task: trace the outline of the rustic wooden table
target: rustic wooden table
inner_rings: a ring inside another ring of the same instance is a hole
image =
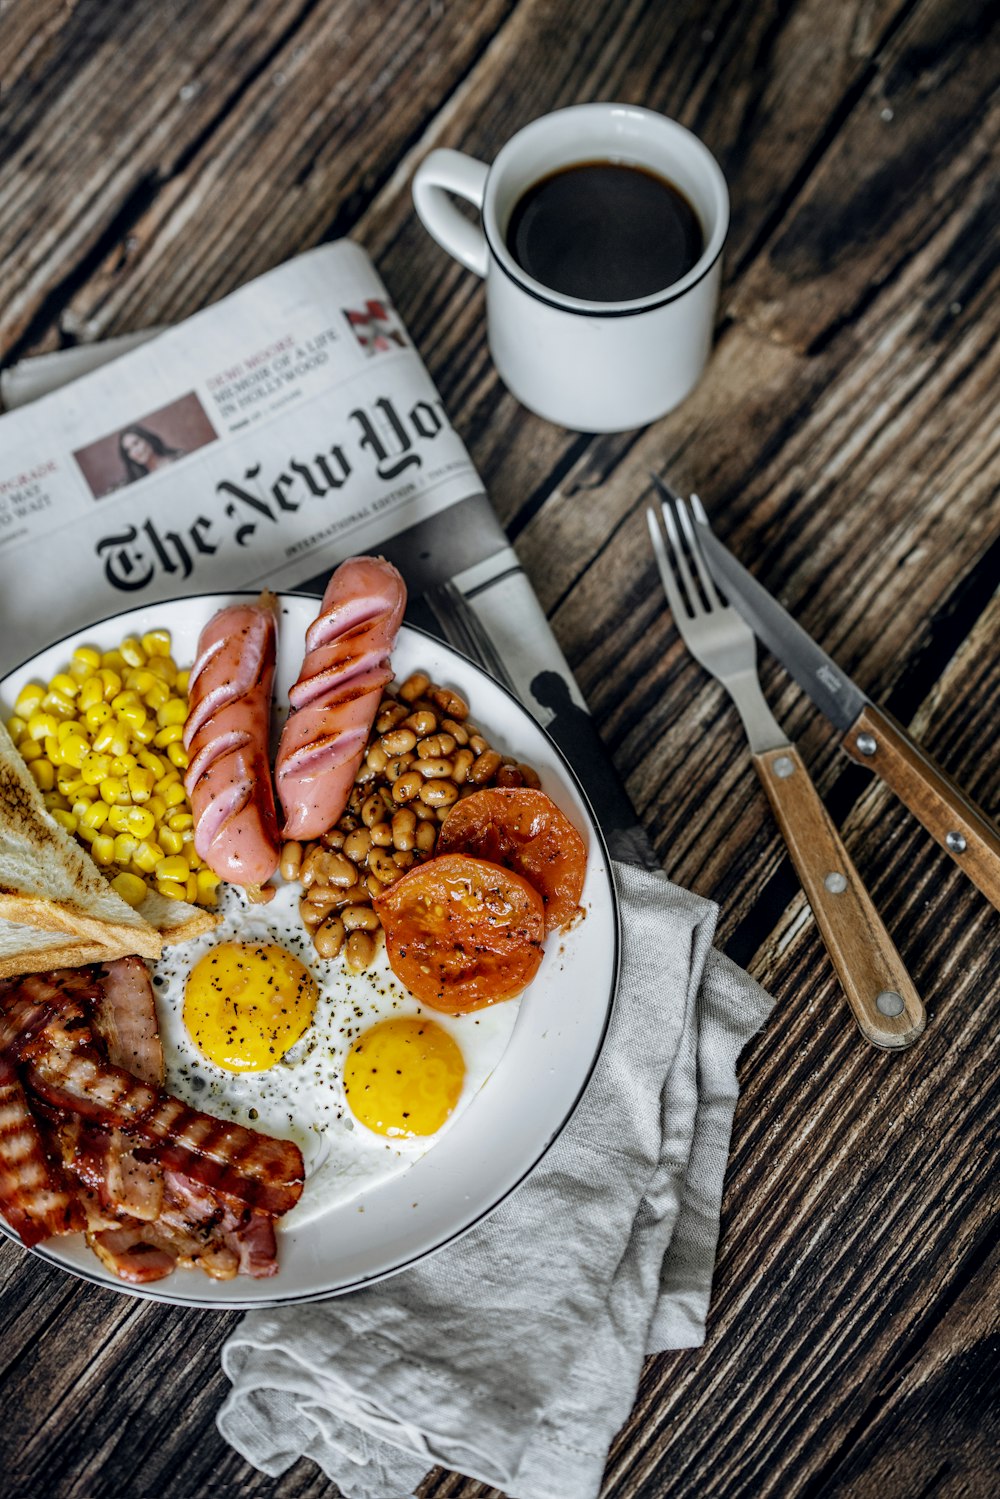
[[[894,1056],[867,1048],[851,1022],[751,767],[736,715],[683,649],[664,609],[643,522],[651,466],[700,491],[724,536],[866,690],[904,721],[989,810],[1000,801],[1000,550],[997,297],[998,14],[983,0],[677,0],[395,0],[8,0],[0,30],[0,353],[5,359],[182,317],[307,246],[351,232],[370,249],[475,459],[670,875],[722,904],[721,942],[777,996],[774,1018],[745,1054],[707,1346],[649,1361],[632,1418],[610,1453],[608,1499],[876,1495],[883,1499],[997,1494],[998,1259],[992,1131],[997,1112],[997,915],[896,802],[836,750],[831,730],[771,660],[764,661],[764,689],[801,748],[930,1009],[929,1029],[916,1051]],[[556,430],[521,410],[496,380],[485,346],[481,284],[443,255],[416,223],[408,191],[413,168],[432,145],[454,145],[489,159],[514,128],[561,104],[612,97],[675,115],[706,139],[730,179],[734,210],[717,350],[707,379],[680,411],[644,431],[598,438]],[[237,1319],[138,1302],[71,1280],[5,1241],[0,1246],[3,1493],[113,1499],[180,1499],[203,1494],[331,1497],[333,1487],[306,1461],[275,1482],[252,1471],[217,1436],[212,1418],[226,1391],[218,1350]],[[425,1495],[485,1495],[483,1485],[439,1472]]]

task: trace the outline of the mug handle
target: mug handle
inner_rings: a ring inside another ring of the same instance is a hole
[[[482,227],[470,222],[450,201],[449,194],[455,194],[482,210],[488,166],[456,150],[440,148],[431,151],[418,168],[413,179],[412,191],[415,208],[425,228],[444,250],[481,277],[486,275],[488,261],[488,247]]]

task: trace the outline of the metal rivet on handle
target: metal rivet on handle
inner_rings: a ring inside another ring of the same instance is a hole
[[[824,880],[825,888],[830,892],[836,894],[842,893],[847,887],[847,880],[843,873],[836,871],[832,871],[826,875]]]
[[[959,832],[955,831],[951,831],[947,833],[945,841],[948,849],[954,853],[961,853],[965,851],[967,847],[967,843],[966,838]]]
[[[894,991],[883,991],[876,997],[876,1007],[880,1013],[888,1017],[896,1017],[904,1011],[904,1001],[901,995]]]
[[[773,768],[776,775],[780,778],[784,779],[790,777],[794,772],[794,763],[789,756],[782,755],[775,759],[773,763]]]
[[[871,756],[876,753],[878,746],[875,737],[869,733],[860,733],[856,739],[856,746],[860,753],[866,756]]]

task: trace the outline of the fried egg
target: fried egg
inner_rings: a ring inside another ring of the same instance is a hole
[[[267,906],[250,904],[238,888],[225,886],[214,931],[165,951],[153,971],[169,1089],[194,1107],[294,1141],[302,1148],[307,1176],[301,1201],[282,1222],[298,1226],[372,1190],[407,1169],[452,1128],[498,1065],[516,1022],[517,1000],[458,1017],[423,1008],[392,974],[382,947],[369,971],[353,975],[340,961],[319,959],[298,915],[299,887],[285,884]],[[272,1003],[273,984],[285,982],[285,1002]]]

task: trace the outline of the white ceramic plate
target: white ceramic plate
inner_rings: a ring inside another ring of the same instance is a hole
[[[583,919],[569,933],[550,935],[540,971],[524,996],[510,1042],[497,1069],[451,1129],[409,1169],[354,1200],[328,1209],[299,1228],[278,1229],[280,1273],[269,1280],[238,1279],[218,1284],[199,1272],[177,1271],[165,1280],[140,1288],[125,1286],[102,1267],[79,1235],[50,1240],[33,1252],[74,1274],[116,1290],[175,1304],[241,1308],[325,1298],[392,1274],[451,1242],[495,1208],[539,1162],[573,1113],[594,1068],[610,1018],[618,972],[618,914],[606,847],[581,788],[558,748],[512,696],[466,658],[422,632],[404,626],[392,660],[398,681],[419,668],[457,689],[470,704],[472,717],[495,746],[538,769],[544,789],[584,834],[588,847]],[[47,680],[65,666],[75,645],[87,643],[111,650],[126,636],[162,626],[171,630],[177,662],[190,664],[201,628],[216,610],[240,595],[198,596],[128,611],[62,640],[0,680],[0,711],[6,720],[21,686],[33,679]],[[318,609],[315,597],[281,594],[282,615],[275,690],[280,703],[300,670],[304,630]]]

